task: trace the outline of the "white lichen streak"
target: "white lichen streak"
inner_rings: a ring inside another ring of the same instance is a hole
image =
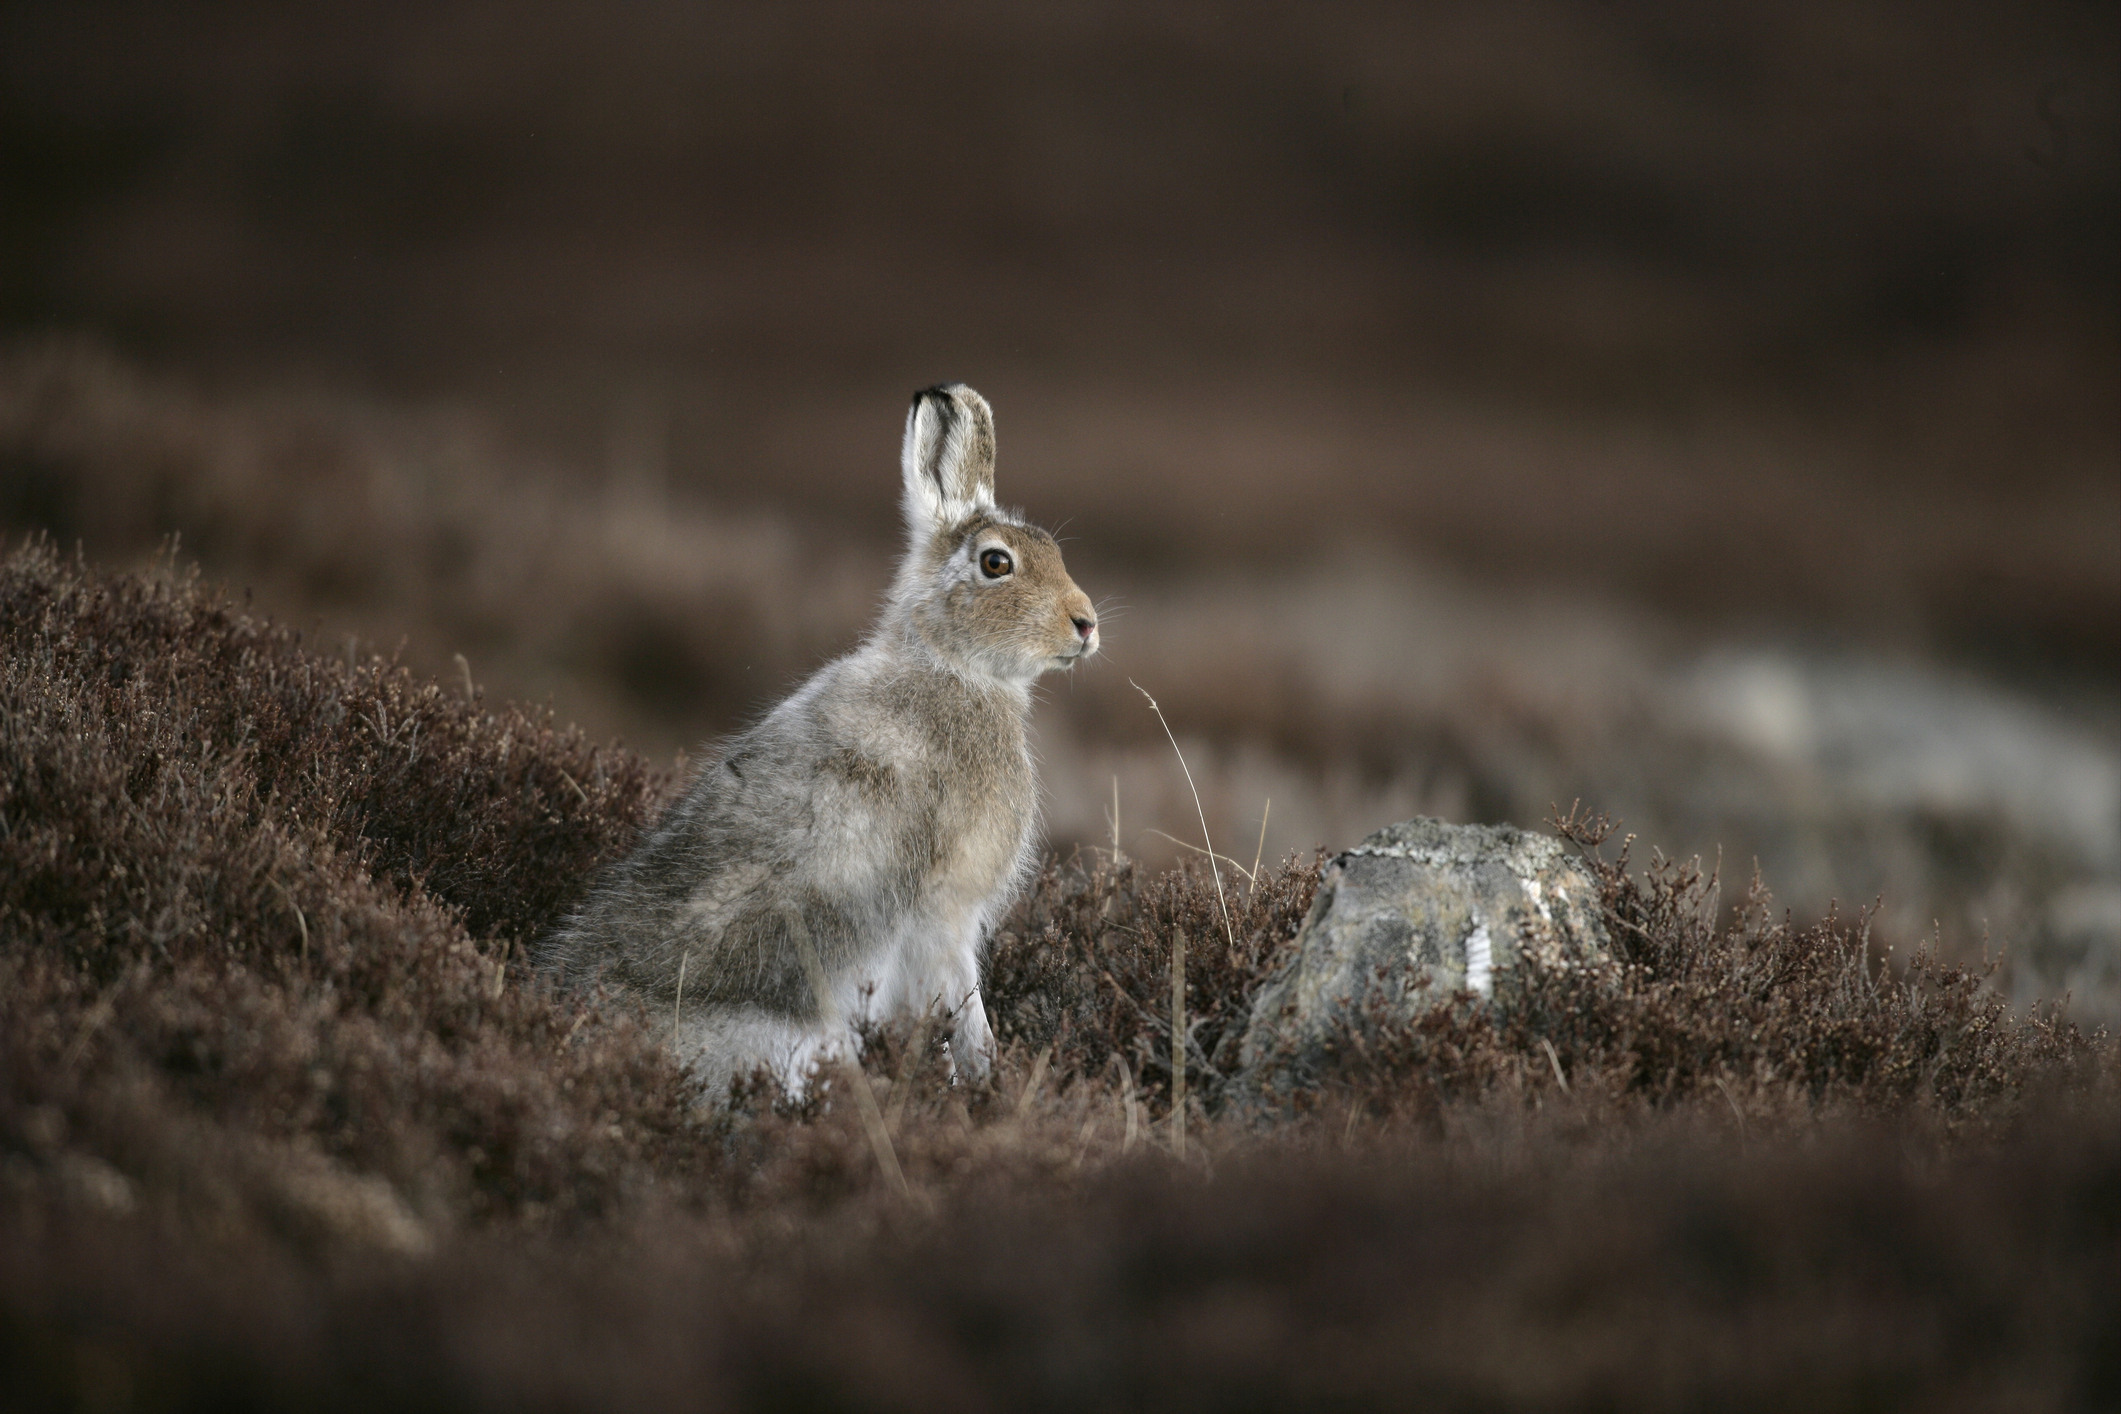
[[[1467,965],[1466,978],[1468,988],[1486,999],[1492,995],[1492,941],[1486,922],[1481,922],[1466,939],[1465,948]]]
[[[1520,881],[1530,901],[1542,919],[1551,924],[1553,920],[1551,912],[1543,897],[1543,891],[1537,879],[1529,875],[1520,875]]]

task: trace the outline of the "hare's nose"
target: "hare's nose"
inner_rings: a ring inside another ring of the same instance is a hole
[[[1097,625],[1094,618],[1080,616],[1076,616],[1071,619],[1079,636],[1083,641],[1088,642],[1096,632]]]

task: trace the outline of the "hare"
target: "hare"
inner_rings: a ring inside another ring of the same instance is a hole
[[[826,665],[756,725],[724,742],[638,848],[600,877],[582,906],[542,946],[542,963],[570,982],[597,982],[640,1001],[670,1029],[678,1055],[717,1094],[761,1064],[798,1094],[815,1064],[856,1051],[855,1021],[926,1013],[944,1020],[953,1074],[984,1075],[994,1047],[979,989],[984,936],[1021,887],[1036,849],[1037,782],[1025,730],[1035,680],[1096,653],[1100,637],[1094,605],[1069,577],[1054,538],[994,503],[995,436],[991,408],[972,388],[953,383],[917,392],[906,420],[901,463],[908,544],[877,626],[856,650]]]

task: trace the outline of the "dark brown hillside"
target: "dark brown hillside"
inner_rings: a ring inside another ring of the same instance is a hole
[[[304,1202],[251,1191],[283,1161],[314,1166],[320,1195],[370,1174],[377,1211],[401,1217],[406,1242],[419,1222],[392,1191],[458,1207],[596,1213],[637,1183],[643,1149],[701,1142],[684,1119],[685,1088],[667,1065],[602,1027],[572,1034],[572,1020],[505,972],[514,942],[557,912],[576,877],[621,845],[657,787],[637,758],[602,750],[514,708],[489,713],[372,657],[355,663],[307,654],[295,638],[165,577],[96,578],[36,547],[8,559],[0,601],[7,713],[0,909],[16,1116],[135,1174],[148,1196],[162,1177],[184,1193],[203,1183],[224,1204]],[[622,1134],[615,1115],[646,1121]]]

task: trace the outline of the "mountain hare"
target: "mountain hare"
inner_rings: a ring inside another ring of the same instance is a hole
[[[729,739],[633,853],[600,878],[584,904],[542,947],[542,961],[569,981],[596,981],[636,998],[672,1028],[677,1052],[716,1092],[761,1063],[797,1092],[815,1063],[856,1050],[855,1020],[927,1013],[944,1019],[953,1069],[984,1075],[994,1046],[978,987],[984,936],[1021,886],[1034,852],[1037,786],[1025,730],[1033,681],[1098,651],[1094,606],[1068,575],[1054,538],[993,501],[995,436],[990,406],[972,389],[955,383],[916,393],[906,421],[901,462],[909,544],[879,623],[860,648],[825,666],[755,726]]]

